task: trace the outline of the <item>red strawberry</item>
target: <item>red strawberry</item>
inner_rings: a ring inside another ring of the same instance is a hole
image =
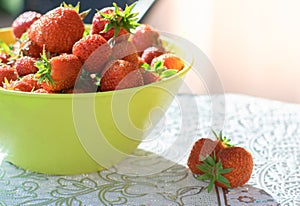
[[[16,90],[27,92],[31,92],[35,90],[40,88],[40,84],[38,84],[38,80],[36,78],[34,74],[29,74],[23,77],[19,80],[15,81],[12,85],[13,89]]]
[[[75,9],[69,8],[59,7],[52,10],[43,15],[43,16],[32,24],[28,32],[28,36],[31,41],[41,47],[45,46],[45,48],[47,51],[59,53],[71,53],[73,44],[79,40],[83,36],[84,30],[84,24],[80,16]]]
[[[42,88],[49,91],[56,92],[74,87],[76,81],[82,66],[82,64],[78,57],[72,54],[62,54],[58,56],[52,58],[48,61],[44,51],[42,56],[42,60],[37,61],[36,65],[40,70],[36,73],[39,77],[39,81],[41,84]]]
[[[18,77],[18,75],[16,69],[8,65],[2,64],[0,64],[0,86],[3,86],[3,84],[5,81],[6,78],[8,82],[16,80]]]
[[[161,47],[162,45],[162,43],[159,37],[159,34],[154,28],[147,24],[141,24],[141,25],[137,27],[132,37],[132,41],[135,45],[140,55],[142,55],[143,51],[148,48],[153,46],[156,47]]]
[[[112,49],[112,59],[118,60],[116,59],[122,59],[127,61],[130,62],[138,67],[140,63],[139,57],[137,51],[137,50],[133,43],[128,41],[122,41],[115,44]]]
[[[38,69],[35,65],[35,63],[36,59],[32,57],[26,56],[24,56],[17,59],[16,60],[14,64],[14,66],[16,69],[19,75],[20,76],[24,76],[28,74],[32,74],[37,72],[38,70]]]
[[[138,25],[136,22],[136,13],[131,13],[133,8],[136,5],[134,4],[131,5],[126,7],[124,11],[120,8],[114,3],[113,4],[114,7],[108,7],[101,10],[96,13],[93,18],[91,30],[92,34],[99,34],[101,35],[107,40],[111,39],[112,37],[116,37],[121,35],[130,33],[132,29],[135,29]]]
[[[244,148],[235,146],[236,147],[232,147],[226,148],[222,150],[217,153],[217,161],[221,162],[222,166],[226,171],[226,169],[231,170],[227,173],[224,173],[222,176],[227,179],[229,184],[230,188],[235,188],[241,186],[243,186],[251,177],[252,172],[253,168],[253,159],[251,153],[250,153],[245,149]],[[216,178],[216,185],[217,185],[224,188],[228,188],[228,185],[224,184],[225,183],[219,180],[221,179]]]
[[[199,180],[211,180],[207,188],[210,193],[214,185],[220,186],[224,188],[233,188],[244,185],[250,178],[252,173],[253,167],[253,162],[252,155],[248,151],[243,148],[235,146],[230,145],[229,141],[226,137],[222,137],[222,133],[220,131],[219,137],[214,133],[219,139],[216,141],[202,138],[195,143],[190,154],[188,161],[188,166],[194,174],[202,174],[196,178]]]
[[[202,162],[201,157],[206,157],[207,155],[211,155],[210,156],[214,154],[214,152],[218,152],[225,147],[219,140],[215,141],[207,138],[202,138],[197,141],[194,144],[189,156],[187,164],[192,173],[197,174],[205,174],[196,166],[203,164],[203,160]]]
[[[26,32],[29,27],[30,27],[32,23],[41,17],[41,14],[37,12],[33,11],[26,11],[20,15],[13,21],[12,26],[12,31],[15,37],[15,38],[19,38],[23,35],[22,34]]]
[[[179,71],[183,69],[185,65],[183,61],[177,56],[173,54],[169,53],[166,53],[154,58],[151,62],[151,66],[154,66],[156,62],[160,61],[163,62],[163,66],[164,66],[168,69],[172,69],[177,70]]]
[[[115,8],[113,7],[108,7],[101,9],[99,12],[95,13],[94,17],[93,17],[91,29],[91,34],[99,34],[104,37],[107,41],[113,37],[115,32],[115,29],[113,28],[109,29],[107,32],[103,32],[105,28],[106,25],[110,22],[109,20],[102,17],[100,13],[112,15],[114,15],[115,11]],[[120,34],[119,32],[118,36],[129,33],[123,28],[120,28]],[[119,11],[123,11],[120,7],[119,10]]]
[[[143,68],[140,68],[140,71],[143,77],[144,85],[150,84],[151,83],[156,82],[161,80],[160,76],[158,74],[148,71]]]
[[[154,47],[150,47],[146,49],[145,49],[142,54],[141,58],[144,59],[145,63],[150,64],[151,64],[152,59],[159,56],[165,53],[165,50],[162,48]]]
[[[144,85],[143,84],[143,78],[139,70],[137,70],[136,66],[133,64],[127,61],[123,60],[115,60],[108,65],[100,81],[100,90],[103,91],[107,91],[116,90],[135,87]]]
[[[214,140],[207,138],[202,138],[195,142],[189,156],[187,165],[194,174],[203,174],[203,172],[196,165],[200,165],[204,162],[201,160],[201,156],[203,158],[207,156],[207,155],[211,156],[218,153],[221,150],[225,148],[233,146],[230,143],[231,140],[226,138],[227,137],[223,136],[222,131],[218,134],[214,131],[212,131],[216,140]]]
[[[94,35],[89,35],[84,38],[81,39],[74,44],[72,49],[72,53],[78,57],[84,65],[84,69],[89,72],[94,72],[92,73],[100,72],[109,59],[111,53],[111,49],[107,42],[102,36],[97,34],[92,34]]]

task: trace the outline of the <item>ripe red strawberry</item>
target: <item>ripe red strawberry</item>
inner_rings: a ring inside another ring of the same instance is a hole
[[[16,69],[19,75],[20,76],[24,76],[28,74],[32,74],[37,72],[38,70],[38,69],[35,65],[36,59],[32,57],[26,56],[22,56],[24,57],[17,58],[14,64],[14,66]]]
[[[92,22],[91,33],[94,34],[98,34],[102,35],[106,40],[112,39],[110,38],[115,37],[125,34],[131,33],[131,30],[136,28],[138,25],[138,23],[136,23],[137,18],[136,20],[137,13],[131,13],[133,8],[136,5],[134,4],[131,5],[126,7],[124,11],[120,8],[114,3],[113,2],[113,7],[108,7],[104,8],[96,13],[93,18]]]
[[[202,174],[196,178],[199,180],[211,180],[207,188],[210,193],[214,185],[216,185],[225,188],[233,188],[244,185],[250,178],[252,173],[253,167],[253,162],[252,155],[248,151],[243,148],[237,146],[233,146],[227,143],[231,140],[226,139],[226,137],[222,137],[221,131],[218,137],[219,139],[215,141],[208,139],[203,138],[197,141],[194,145],[189,157],[188,161],[188,165],[191,171],[195,174]],[[214,132],[214,133],[216,137],[216,133]]]
[[[5,78],[8,82],[16,80],[18,78],[18,74],[15,68],[12,67],[8,65],[4,64],[0,64],[0,86],[3,86],[4,81],[5,83]]]
[[[222,144],[220,140],[214,140],[207,138],[202,138],[197,141],[194,144],[189,156],[187,164],[192,173],[197,174],[205,174],[196,166],[203,164],[203,159],[202,161],[201,157],[205,157],[208,155],[210,156],[214,154],[214,152],[219,152],[220,150],[225,148],[225,145]]]
[[[123,60],[115,60],[108,65],[100,81],[100,90],[103,91],[107,91],[116,90],[135,87],[144,85],[143,84],[143,78],[139,70],[137,70],[136,66],[133,64],[127,61]]]
[[[245,149],[244,148],[235,146],[236,147],[232,147],[226,148],[222,150],[217,153],[217,161],[221,162],[223,168],[226,169],[230,169],[232,170],[227,173],[223,174],[222,176],[227,179],[229,184],[230,188],[235,188],[241,186],[243,186],[251,177],[252,172],[253,168],[253,159],[251,153],[250,153]],[[221,179],[216,178],[216,182],[215,183],[216,185],[224,188],[228,188],[228,185],[224,184],[225,183],[219,180]]]
[[[12,31],[15,37],[15,38],[19,38],[23,35],[22,34],[26,32],[29,27],[30,27],[32,23],[41,17],[41,14],[37,12],[33,11],[27,11],[21,14],[13,21],[12,26]]]
[[[31,92],[40,88],[40,84],[38,84],[38,81],[34,74],[29,74],[25,76],[21,78],[21,79],[14,82],[13,82],[12,86],[14,90],[22,91],[27,92]]]
[[[154,47],[150,47],[146,49],[145,49],[142,54],[141,58],[144,59],[145,63],[150,64],[151,64],[152,59],[159,56],[165,53],[165,50],[162,48]]]
[[[58,56],[50,58],[49,62],[44,51],[41,60],[37,61],[36,66],[40,69],[37,73],[40,82],[43,89],[54,92],[58,92],[64,90],[74,87],[76,81],[82,66],[82,64],[78,57],[72,54],[62,54]]]
[[[28,32],[28,36],[31,41],[41,47],[45,46],[45,48],[47,51],[59,53],[71,53],[73,44],[79,40],[83,36],[84,30],[84,24],[80,16],[75,9],[62,7],[57,8],[52,10],[43,15],[40,19],[36,20],[31,26]]]
[[[81,39],[74,44],[72,49],[72,53],[78,57],[84,65],[84,69],[89,72],[95,73],[97,72],[101,72],[104,66],[108,61],[111,54],[111,49],[109,45],[105,39],[100,35],[96,34],[92,34],[85,37]]]
[[[181,58],[173,54],[169,53],[166,53],[154,58],[153,59],[151,62],[151,66],[154,66],[156,62],[160,61],[164,63],[162,64],[168,69],[172,69],[177,70],[179,71],[183,69],[185,65]]]
[[[139,69],[143,77],[144,85],[145,85],[155,82],[160,81],[161,79],[159,75],[155,73],[148,71],[143,68],[141,68]]]
[[[133,43],[128,41],[120,41],[113,46],[112,51],[112,59],[118,60],[116,59],[122,59],[127,61],[130,62],[138,67],[140,63],[139,57],[137,51],[137,50]]]
[[[207,138],[202,138],[195,142],[189,156],[187,165],[194,174],[203,174],[203,173],[197,166],[197,165],[201,165],[203,163],[202,158],[206,157],[207,155],[211,156],[217,153],[221,150],[225,148],[233,146],[230,143],[231,140],[226,138],[226,136],[223,136],[223,134],[221,130],[218,135],[213,129],[212,131],[216,140],[214,140]]]
[[[113,37],[115,32],[115,29],[113,28],[109,29],[107,32],[103,32],[105,28],[106,25],[110,22],[109,20],[102,17],[100,13],[112,15],[114,15],[115,11],[115,8],[113,7],[107,7],[102,9],[96,13],[95,14],[92,21],[91,32],[91,34],[99,34],[104,37],[107,41]],[[118,36],[129,33],[123,28],[120,28],[120,31],[118,35],[116,36]],[[118,11],[123,12],[123,11],[120,7]]]
[[[142,25],[138,26],[133,34],[132,39],[132,41],[135,45],[140,56],[141,54],[142,56],[143,51],[148,48],[153,46],[156,47],[161,47],[162,45],[162,43],[159,37],[159,34],[154,28],[147,24],[140,24]]]

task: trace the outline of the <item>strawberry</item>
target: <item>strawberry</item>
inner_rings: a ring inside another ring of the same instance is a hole
[[[72,49],[72,53],[78,57],[84,65],[84,69],[89,72],[94,72],[92,73],[100,72],[103,68],[103,67],[108,61],[111,53],[111,49],[106,40],[100,35],[96,34],[92,34],[85,37],[81,39],[74,44]]]
[[[32,57],[26,56],[22,56],[24,57],[17,58],[14,64],[14,66],[16,69],[19,75],[20,76],[24,76],[28,74],[32,74],[37,72],[38,70],[38,69],[35,65],[35,63],[36,59]]]
[[[203,164],[203,162],[200,157],[206,157],[207,155],[211,156],[215,153],[217,153],[221,150],[225,148],[232,146],[228,143],[231,141],[224,136],[223,135],[221,131],[220,132],[218,136],[214,131],[212,131],[216,139],[217,140],[213,140],[208,138],[201,138],[195,142],[189,156],[187,164],[192,173],[197,174],[205,174],[196,166]]]
[[[197,153],[198,159],[197,161],[191,161],[191,164],[188,164],[192,171],[197,173],[202,174],[196,178],[199,180],[210,180],[208,187],[207,187],[209,193],[212,189],[215,184],[216,185],[225,188],[235,188],[243,185],[250,179],[253,169],[253,159],[251,154],[245,149],[241,147],[235,146],[226,146],[222,148],[206,148],[206,145],[201,145],[201,143],[196,143],[200,145],[193,147],[192,153]],[[200,154],[200,159],[199,161],[198,151],[201,150],[206,150],[208,149],[213,150],[208,153],[204,152]],[[191,153],[189,160],[190,161],[191,156],[195,156],[191,159],[197,158],[194,154]],[[194,168],[196,163],[196,169]],[[193,171],[194,169],[198,171]],[[202,172],[199,173],[198,170]]]
[[[57,92],[68,89],[74,87],[76,81],[82,66],[82,64],[78,57],[72,54],[62,54],[58,56],[53,57],[48,61],[44,50],[42,57],[41,55],[41,60],[38,60],[35,65],[39,68],[37,75],[43,89],[53,92]]]
[[[41,47],[45,46],[45,50],[56,53],[71,53],[73,44],[83,37],[84,29],[84,24],[81,18],[76,9],[61,6],[48,12],[45,14],[31,25],[28,32],[28,36],[31,41]]]
[[[131,40],[135,45],[140,56],[141,54],[142,56],[143,51],[148,48],[153,46],[156,47],[161,47],[162,45],[162,43],[159,37],[159,33],[154,28],[147,24],[141,24],[141,25],[137,27],[132,36],[132,38]]]
[[[104,37],[107,41],[113,37],[115,32],[115,29],[113,28],[109,29],[107,32],[103,32],[105,28],[106,25],[110,22],[109,20],[102,17],[100,13],[105,14],[114,15],[115,11],[115,8],[113,7],[107,7],[102,9],[96,13],[95,14],[92,21],[91,32],[91,34],[99,34]],[[120,28],[120,31],[118,35],[116,36],[118,36],[129,33],[123,28]],[[122,12],[124,11],[122,9],[118,7],[119,11]]]
[[[165,53],[165,50],[161,47],[162,48],[154,47],[150,47],[146,49],[142,52],[141,58],[144,59],[145,63],[150,64],[153,59],[154,58],[159,56]]]
[[[129,33],[139,25],[136,21],[137,20],[136,15],[137,17],[137,13],[131,13],[133,8],[135,5],[135,3],[128,6],[126,4],[126,7],[124,11],[120,8],[118,7],[116,3],[113,3],[113,7],[108,7],[104,8],[96,13],[93,18],[92,22],[91,33],[94,34],[98,34],[102,35],[106,40],[112,39],[110,38],[115,37],[125,34]]]
[[[135,87],[144,85],[143,84],[143,78],[140,72],[136,67],[135,65],[127,61],[123,60],[113,60],[107,67],[100,81],[100,90],[103,91],[107,91],[116,90]]]
[[[233,147],[225,148],[217,153],[217,161],[221,162],[224,169],[230,169],[231,171],[227,173],[223,174],[223,177],[227,179],[229,183],[230,188],[235,188],[244,185],[251,177],[252,172],[253,168],[253,159],[251,153],[250,153],[245,149],[241,147],[235,146]],[[216,182],[216,185],[224,188],[228,188],[228,185],[225,184],[217,178],[215,184]]]
[[[3,84],[5,81],[6,79],[8,82],[12,81],[17,80],[18,76],[17,70],[14,68],[8,65],[4,64],[0,64],[0,86],[3,86]]]
[[[122,59],[127,61],[130,62],[138,67],[140,63],[140,62],[136,47],[135,46],[132,42],[126,41],[120,41],[115,44],[112,49],[112,59],[118,60],[116,59]]]
[[[25,76],[21,78],[21,79],[14,82],[13,82],[12,86],[14,90],[17,90],[27,92],[31,92],[35,90],[40,88],[40,84],[38,84],[38,80],[36,78],[34,74],[29,74]]]
[[[12,31],[14,35],[15,38],[21,38],[22,34],[26,32],[29,27],[30,27],[33,22],[37,20],[42,16],[40,13],[33,11],[27,11],[21,14],[13,21],[12,26]]]
[[[166,53],[154,58],[153,59],[151,62],[151,66],[155,65],[155,63],[159,61],[163,62],[163,65],[168,69],[172,69],[177,70],[179,71],[183,69],[185,65],[181,58],[173,54],[169,53]]]

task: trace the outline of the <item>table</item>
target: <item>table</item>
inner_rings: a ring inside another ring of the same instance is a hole
[[[165,116],[134,153],[119,164],[112,168],[94,173],[69,176],[59,176],[39,174],[21,169],[3,160],[0,167],[0,205],[136,205],[140,206],[161,205],[277,205],[300,205],[300,105],[293,104],[270,100],[238,94],[214,95],[202,95],[178,94]],[[252,153],[255,164],[253,174],[249,182],[243,187],[227,191],[216,187],[210,194],[203,189],[208,183],[197,181],[187,168],[186,161],[194,141],[201,137],[211,136],[211,128],[222,129],[223,133],[234,142],[246,148]]]

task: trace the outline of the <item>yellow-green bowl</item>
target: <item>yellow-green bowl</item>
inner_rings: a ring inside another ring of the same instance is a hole
[[[41,94],[12,91],[0,90],[0,152],[7,154],[6,159],[19,167],[37,172],[51,174],[74,174],[94,172],[112,166],[134,151],[143,139],[161,118],[174,98],[183,80],[184,76],[189,69],[191,62],[186,62],[187,66],[176,75],[168,79],[145,86],[116,91],[79,94]],[[163,41],[184,59],[188,58],[185,50],[175,44],[176,39],[162,35]],[[8,43],[13,43],[14,39],[10,28],[0,29],[0,39]],[[154,112],[158,107],[160,112]]]

